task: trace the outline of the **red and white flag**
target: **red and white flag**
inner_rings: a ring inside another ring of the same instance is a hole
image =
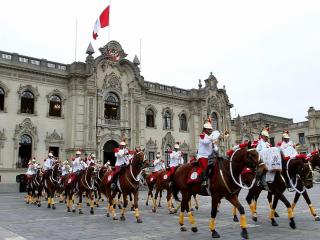
[[[103,28],[109,26],[109,19],[110,7],[110,3],[103,11],[97,20],[96,20],[93,31],[93,38],[95,41],[98,36],[98,32],[100,28]]]

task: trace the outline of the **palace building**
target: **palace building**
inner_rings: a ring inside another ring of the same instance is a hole
[[[112,40],[99,50],[100,54],[96,59],[92,56],[94,52],[93,47],[89,45],[85,62],[76,62],[69,64],[61,63],[0,51],[0,187],[1,191],[8,191],[12,189],[17,189],[16,176],[26,172],[26,168],[30,159],[35,156],[41,164],[47,156],[49,151],[53,151],[54,156],[62,160],[69,159],[80,148],[84,155],[93,153],[104,162],[108,160],[115,163],[113,149],[118,146],[120,141],[125,140],[129,148],[133,148],[138,145],[144,146],[147,158],[153,159],[158,150],[167,161],[168,159],[167,150],[173,147],[174,142],[179,142],[186,161],[197,150],[199,134],[202,130],[203,123],[207,116],[211,116],[213,127],[223,133],[230,132],[231,126],[230,108],[232,107],[225,89],[217,88],[218,81],[211,73],[205,81],[203,87],[200,80],[196,89],[183,89],[173,86],[169,86],[147,80],[141,75],[139,67],[139,59],[136,57],[131,61],[126,58],[127,55],[118,42]],[[223,152],[231,146],[232,140],[222,133],[219,150]]]

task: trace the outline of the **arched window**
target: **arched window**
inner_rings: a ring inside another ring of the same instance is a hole
[[[4,100],[5,94],[4,90],[0,87],[0,111],[4,111]]]
[[[107,119],[120,120],[120,103],[119,99],[117,95],[113,93],[109,93],[106,98],[105,101],[105,112],[104,110],[105,119]]]
[[[60,97],[56,95],[52,95],[50,98],[49,109],[49,116],[60,117],[61,117],[62,106],[62,102]]]
[[[169,111],[166,111],[164,115],[164,129],[172,129],[172,122],[171,115]]]
[[[214,112],[212,112],[211,116],[212,126],[213,130],[218,130],[218,126],[219,128],[218,123],[218,117],[216,113]]]
[[[187,131],[188,127],[187,126],[187,119],[185,114],[181,114],[180,117],[180,130],[185,131]]]
[[[34,97],[33,93],[27,90],[28,91],[24,91],[21,95],[21,113],[25,113],[32,114],[34,113]]]
[[[155,125],[155,118],[154,111],[152,109],[148,109],[146,113],[146,126],[149,127],[154,127]]]

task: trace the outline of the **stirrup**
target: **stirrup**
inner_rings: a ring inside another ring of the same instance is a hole
[[[110,187],[111,187],[112,190],[116,189],[116,184],[114,183],[112,183]]]

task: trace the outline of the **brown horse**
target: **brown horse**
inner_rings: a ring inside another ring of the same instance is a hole
[[[116,197],[117,193],[121,192],[123,196],[124,204],[121,210],[121,215],[120,220],[125,221],[125,211],[128,204],[127,196],[132,193],[134,197],[135,216],[138,223],[142,223],[139,212],[138,205],[138,201],[139,193],[138,191],[140,182],[138,177],[145,166],[144,157],[144,153],[141,149],[134,154],[132,162],[123,169],[120,174],[117,181],[117,185],[116,189],[111,189],[112,180],[113,172],[107,172],[102,179],[101,188],[101,192],[108,198],[109,204],[107,208],[111,213],[113,220],[118,220],[115,213],[114,204],[115,203],[114,198]]]
[[[298,175],[302,182],[304,186],[308,188],[312,187],[312,179],[308,176],[310,176],[311,170],[308,165],[303,159],[298,158],[289,160],[287,163],[282,157],[282,170],[284,174],[277,172],[275,175],[274,181],[271,183],[267,183],[268,191],[274,195],[274,199],[272,203],[270,214],[269,218],[270,218],[272,226],[278,226],[278,224],[275,220],[275,211],[278,201],[281,200],[287,208],[289,221],[289,226],[294,229],[297,227],[294,220],[292,207],[287,199],[283,194],[287,187],[287,182],[291,181],[291,177],[296,177]],[[260,185],[256,185],[251,189],[249,191],[246,200],[249,204],[253,220],[257,221],[256,207],[256,203],[262,190],[266,188]]]
[[[56,209],[54,199],[55,191],[59,189],[59,180],[61,173],[61,169],[60,164],[59,162],[55,162],[53,166],[53,169],[48,170],[44,175],[43,178],[43,186],[47,194],[48,202],[47,208],[52,208],[53,210]]]
[[[36,174],[32,175],[33,176],[27,175],[25,175],[25,179],[21,180],[23,181],[24,180],[26,181],[27,197],[26,203],[28,204],[32,203],[38,206],[39,208],[41,205],[41,198],[43,187],[41,179],[41,174],[40,168],[38,168]]]
[[[144,174],[143,177],[145,178],[145,182],[148,188],[148,193],[146,201],[146,206],[148,206],[149,199],[151,196],[152,201],[154,201],[153,192],[157,179],[159,172],[160,171],[153,173],[152,173],[148,175]],[[162,193],[160,193],[159,206],[158,204],[159,208],[161,206],[160,202],[162,195]]]
[[[75,209],[73,208],[73,197],[75,193],[77,193],[79,200],[78,199],[78,204],[79,214],[83,214],[82,207],[82,202],[83,194],[85,191],[89,197],[90,195],[90,213],[94,215],[94,199],[93,199],[94,183],[95,179],[97,176],[96,166],[92,165],[89,165],[85,170],[81,170],[77,177],[74,172],[73,174],[68,175],[65,180],[65,194],[67,201],[67,211],[70,212],[72,207],[72,212],[75,212]]]
[[[177,195],[180,190],[182,195],[181,210],[179,219],[179,223],[181,226],[181,231],[186,231],[184,224],[184,212],[186,211],[188,215],[189,221],[192,226],[192,231],[197,232],[197,228],[195,219],[189,208],[189,202],[193,194],[198,194],[207,196],[211,193],[211,220],[209,226],[213,238],[219,238],[220,236],[215,229],[215,220],[217,212],[217,208],[220,200],[224,197],[241,212],[240,225],[242,229],[241,235],[244,239],[248,239],[247,226],[244,208],[239,202],[237,193],[240,191],[241,187],[244,187],[243,183],[251,187],[255,181],[256,171],[258,165],[259,155],[255,149],[251,149],[251,144],[250,142],[246,145],[242,144],[240,148],[234,152],[230,160],[219,158],[216,159],[214,167],[213,174],[209,174],[210,184],[206,189],[201,186],[201,181],[187,184],[188,181],[194,168],[193,164],[186,164],[177,169],[174,175],[173,190],[173,194],[176,200],[180,200]]]
[[[174,208],[172,201],[172,176],[171,178],[167,177],[168,172],[169,171],[165,169],[160,171],[159,171],[157,176],[155,186],[156,184],[156,189],[155,196],[153,200],[153,205],[152,212],[156,212],[156,208],[157,206],[156,201],[157,203],[158,196],[160,193],[159,204],[157,205],[160,205],[161,197],[162,197],[162,193],[165,189],[167,192],[167,198],[166,196],[167,202],[167,207],[169,211],[170,214],[176,213],[176,211]]]
[[[296,190],[294,200],[291,205],[293,211],[300,197],[302,193],[302,195],[307,203],[311,214],[314,218],[315,221],[320,221],[320,218],[316,212],[315,208],[313,206],[308,194],[307,190],[303,184],[303,183],[300,178],[299,179],[298,177],[296,186],[294,187]],[[320,156],[318,151],[314,151],[309,160],[305,164],[305,171],[308,171],[305,173],[306,177],[305,178],[309,180],[309,184],[311,180],[312,182],[313,175],[313,171],[318,171],[316,170],[320,168]],[[268,199],[269,203],[272,203],[272,193],[268,192]],[[285,179],[288,181],[288,178]],[[309,186],[307,187],[310,187],[310,183]],[[272,206],[272,204],[269,205]]]

